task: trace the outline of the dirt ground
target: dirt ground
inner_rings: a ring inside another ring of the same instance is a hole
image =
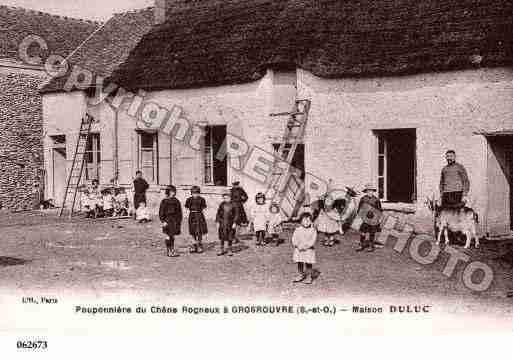
[[[139,293],[162,292],[178,298],[195,298],[200,300],[231,297],[273,300],[315,301],[324,298],[366,298],[370,300],[383,297],[412,298],[426,302],[457,303],[459,308],[471,311],[476,310],[513,314],[513,298],[507,298],[507,293],[513,290],[512,268],[507,263],[493,262],[495,278],[490,289],[483,293],[472,292],[463,285],[460,273],[449,279],[442,274],[443,262],[424,267],[413,261],[406,251],[402,255],[393,250],[393,243],[380,248],[372,253],[356,253],[358,235],[351,232],[334,247],[330,248],[319,245],[317,252],[318,262],[316,266],[322,273],[312,285],[291,283],[296,271],[289,239],[290,233],[286,234],[286,242],[278,247],[255,247],[255,240],[245,237],[236,247],[237,253],[232,257],[217,257],[218,245],[214,224],[210,222],[210,233],[206,241],[206,251],[202,254],[188,254],[189,237],[183,234],[177,238],[177,246],[181,254],[180,258],[168,258],[165,254],[164,238],[158,222],[139,224],[130,219],[120,220],[60,219],[51,213],[26,212],[15,214],[0,214],[0,273],[3,289],[22,290],[58,291],[64,289],[75,292],[103,294],[119,292]],[[479,256],[484,251],[475,249],[467,253],[472,257]]]

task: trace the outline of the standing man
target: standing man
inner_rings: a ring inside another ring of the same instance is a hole
[[[146,192],[149,187],[149,185],[146,180],[142,177],[142,172],[138,170],[136,173],[136,177],[133,182],[134,188],[134,209],[135,211],[139,207],[140,203],[145,203],[143,204],[147,205],[146,196]]]
[[[240,185],[240,181],[236,181],[232,183],[233,186],[230,192],[230,199],[234,206],[235,212],[235,223],[240,226],[240,225],[245,226],[248,224],[248,221],[246,213],[244,209],[244,204],[248,199],[248,195]]]
[[[440,193],[442,205],[442,208],[461,208],[467,201],[467,196],[470,188],[470,184],[466,170],[463,165],[456,162],[456,156],[455,151],[449,149],[446,153],[446,159],[448,164],[442,169],[440,180]]]

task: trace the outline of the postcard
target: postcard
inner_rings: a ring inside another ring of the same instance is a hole
[[[390,336],[430,338],[458,351],[457,342],[478,343],[490,336],[507,343],[513,333],[513,10],[511,2],[427,1],[185,0],[130,0],[100,1],[0,0],[0,327],[2,352],[18,355],[144,355],[157,345],[167,356],[227,354],[228,347],[247,357],[268,349],[272,355],[314,356],[329,349],[359,356],[361,347],[381,356]],[[419,356],[424,344],[409,343]],[[468,355],[482,355],[470,344]]]

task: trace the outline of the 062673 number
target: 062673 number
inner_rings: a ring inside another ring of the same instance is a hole
[[[37,340],[20,340],[18,341],[17,342],[17,349],[21,349],[44,350],[48,348],[48,344],[47,341]]]

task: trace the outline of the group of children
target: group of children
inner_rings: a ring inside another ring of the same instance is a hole
[[[319,272],[313,269],[313,266],[316,262],[315,246],[318,232],[327,233],[325,241],[325,245],[332,246],[334,233],[341,230],[340,224],[334,218],[339,215],[335,213],[330,213],[333,209],[328,206],[323,209],[316,222],[312,223],[312,215],[308,211],[300,215],[300,225],[294,232],[292,238],[292,244],[294,248],[293,259],[298,265],[298,276],[293,282],[303,282],[307,284],[311,284]],[[363,189],[364,195],[360,200],[357,211],[357,214],[362,217],[362,223],[359,229],[360,235],[360,246],[355,250],[359,252],[366,250],[369,252],[375,251],[375,233],[380,232],[379,215],[382,211],[381,203],[377,195],[376,187],[368,183]]]
[[[83,210],[88,218],[109,217],[117,217],[128,216],[129,212],[129,203],[127,195],[123,188],[106,188],[100,191],[97,185],[93,184],[93,185],[82,190],[81,205]]]
[[[284,241],[280,237],[284,219],[277,204],[267,205],[264,193],[258,193],[255,199],[255,205],[251,212],[252,221],[257,240],[255,245],[264,246],[272,241],[277,246]],[[237,204],[233,202],[229,191],[222,194],[222,201],[218,208],[215,221],[218,227],[218,235],[220,246],[219,256],[227,255],[233,256],[233,244],[236,240],[236,225],[246,221],[239,218],[242,212],[237,208]],[[165,189],[165,197],[160,204],[159,213],[159,218],[162,223],[163,231],[168,237],[166,241],[167,254],[170,258],[179,256],[174,247],[174,236],[181,234],[182,213],[180,200],[176,199],[176,187],[170,186]],[[193,239],[193,243],[190,249],[190,253],[204,253],[203,236],[209,233],[204,213],[207,207],[205,199],[200,196],[200,190],[199,186],[192,186],[191,195],[185,202],[185,208],[189,210],[188,223],[189,233]]]
[[[313,269],[316,259],[315,248],[319,227],[325,231],[323,220],[317,223],[313,222],[312,214],[308,211],[304,211],[299,218],[300,225],[296,228],[292,236],[293,260],[297,263],[298,275],[294,280],[295,283],[303,282],[310,285],[320,272]],[[267,204],[264,193],[258,193],[255,198],[255,203],[250,213],[256,237],[256,245],[263,246],[273,241],[277,245],[283,242],[280,236],[285,218],[281,214],[280,207],[276,203]],[[166,244],[167,255],[174,258],[179,256],[174,246],[175,236],[180,234],[183,215],[180,201],[176,197],[176,189],[173,185],[165,189],[165,197],[160,204],[159,213],[159,218],[162,224],[163,232],[167,235]],[[222,201],[217,210],[216,219],[220,244],[219,256],[227,255],[232,257],[233,253],[232,246],[235,240],[236,226],[239,221],[236,206],[231,199],[231,192],[224,192]],[[191,188],[191,195],[186,201],[185,206],[189,211],[188,225],[190,234],[193,239],[193,244],[189,250],[193,253],[200,253],[204,251],[202,239],[208,232],[207,223],[203,212],[207,207],[205,199],[200,196],[200,189],[197,185]],[[374,250],[375,233],[380,231],[379,224],[368,215],[373,213],[369,208],[381,211],[381,204],[379,199],[376,195],[376,189],[371,185],[367,185],[363,191],[365,195],[361,198],[358,211],[367,214],[360,229],[360,247],[356,250],[361,251],[366,249],[370,252]]]

